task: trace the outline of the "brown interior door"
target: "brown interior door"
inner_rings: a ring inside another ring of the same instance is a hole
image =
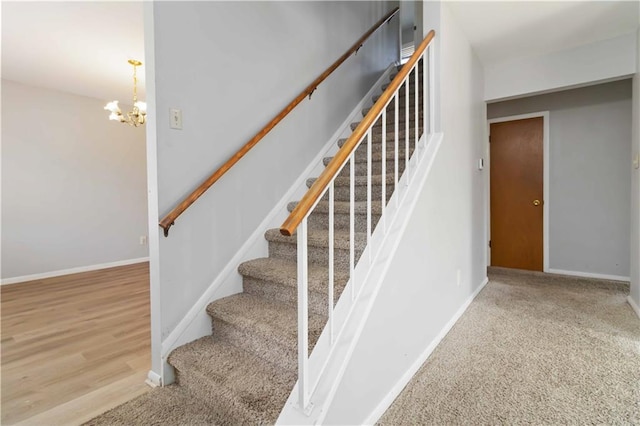
[[[490,189],[491,265],[496,266],[539,271],[543,269],[543,117],[533,118],[490,124]]]

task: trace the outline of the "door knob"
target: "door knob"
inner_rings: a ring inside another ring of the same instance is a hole
[[[533,201],[533,205],[535,206],[539,206],[541,204],[540,200],[537,199]]]

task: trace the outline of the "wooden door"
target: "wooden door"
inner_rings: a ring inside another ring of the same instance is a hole
[[[490,189],[491,265],[496,266],[539,271],[543,269],[543,117],[531,118],[490,124]]]

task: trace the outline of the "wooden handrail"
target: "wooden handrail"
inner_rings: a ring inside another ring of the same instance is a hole
[[[377,101],[342,146],[310,188],[296,206],[282,225],[279,232],[286,236],[291,236],[316,202],[324,193],[326,188],[332,181],[343,165],[347,161],[358,144],[372,125],[411,70],[435,35],[435,31],[431,30],[420,44],[410,59],[401,69]]]
[[[358,51],[366,40],[380,27],[386,22],[390,21],[399,10],[398,6],[388,13],[373,26],[346,52],[309,85],[265,126],[207,179],[203,182],[188,196],[170,212],[159,222],[159,226],[163,228],[165,237],[167,237],[170,228],[178,217],[205,192],[217,181],[283,119],[306,97],[312,98],[311,96],[318,86],[322,82],[350,56]]]

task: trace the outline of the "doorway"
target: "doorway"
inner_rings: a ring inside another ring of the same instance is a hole
[[[493,266],[538,271],[548,271],[548,152],[548,112],[538,113],[500,118],[489,120],[489,155],[490,159],[489,188],[489,264]]]

